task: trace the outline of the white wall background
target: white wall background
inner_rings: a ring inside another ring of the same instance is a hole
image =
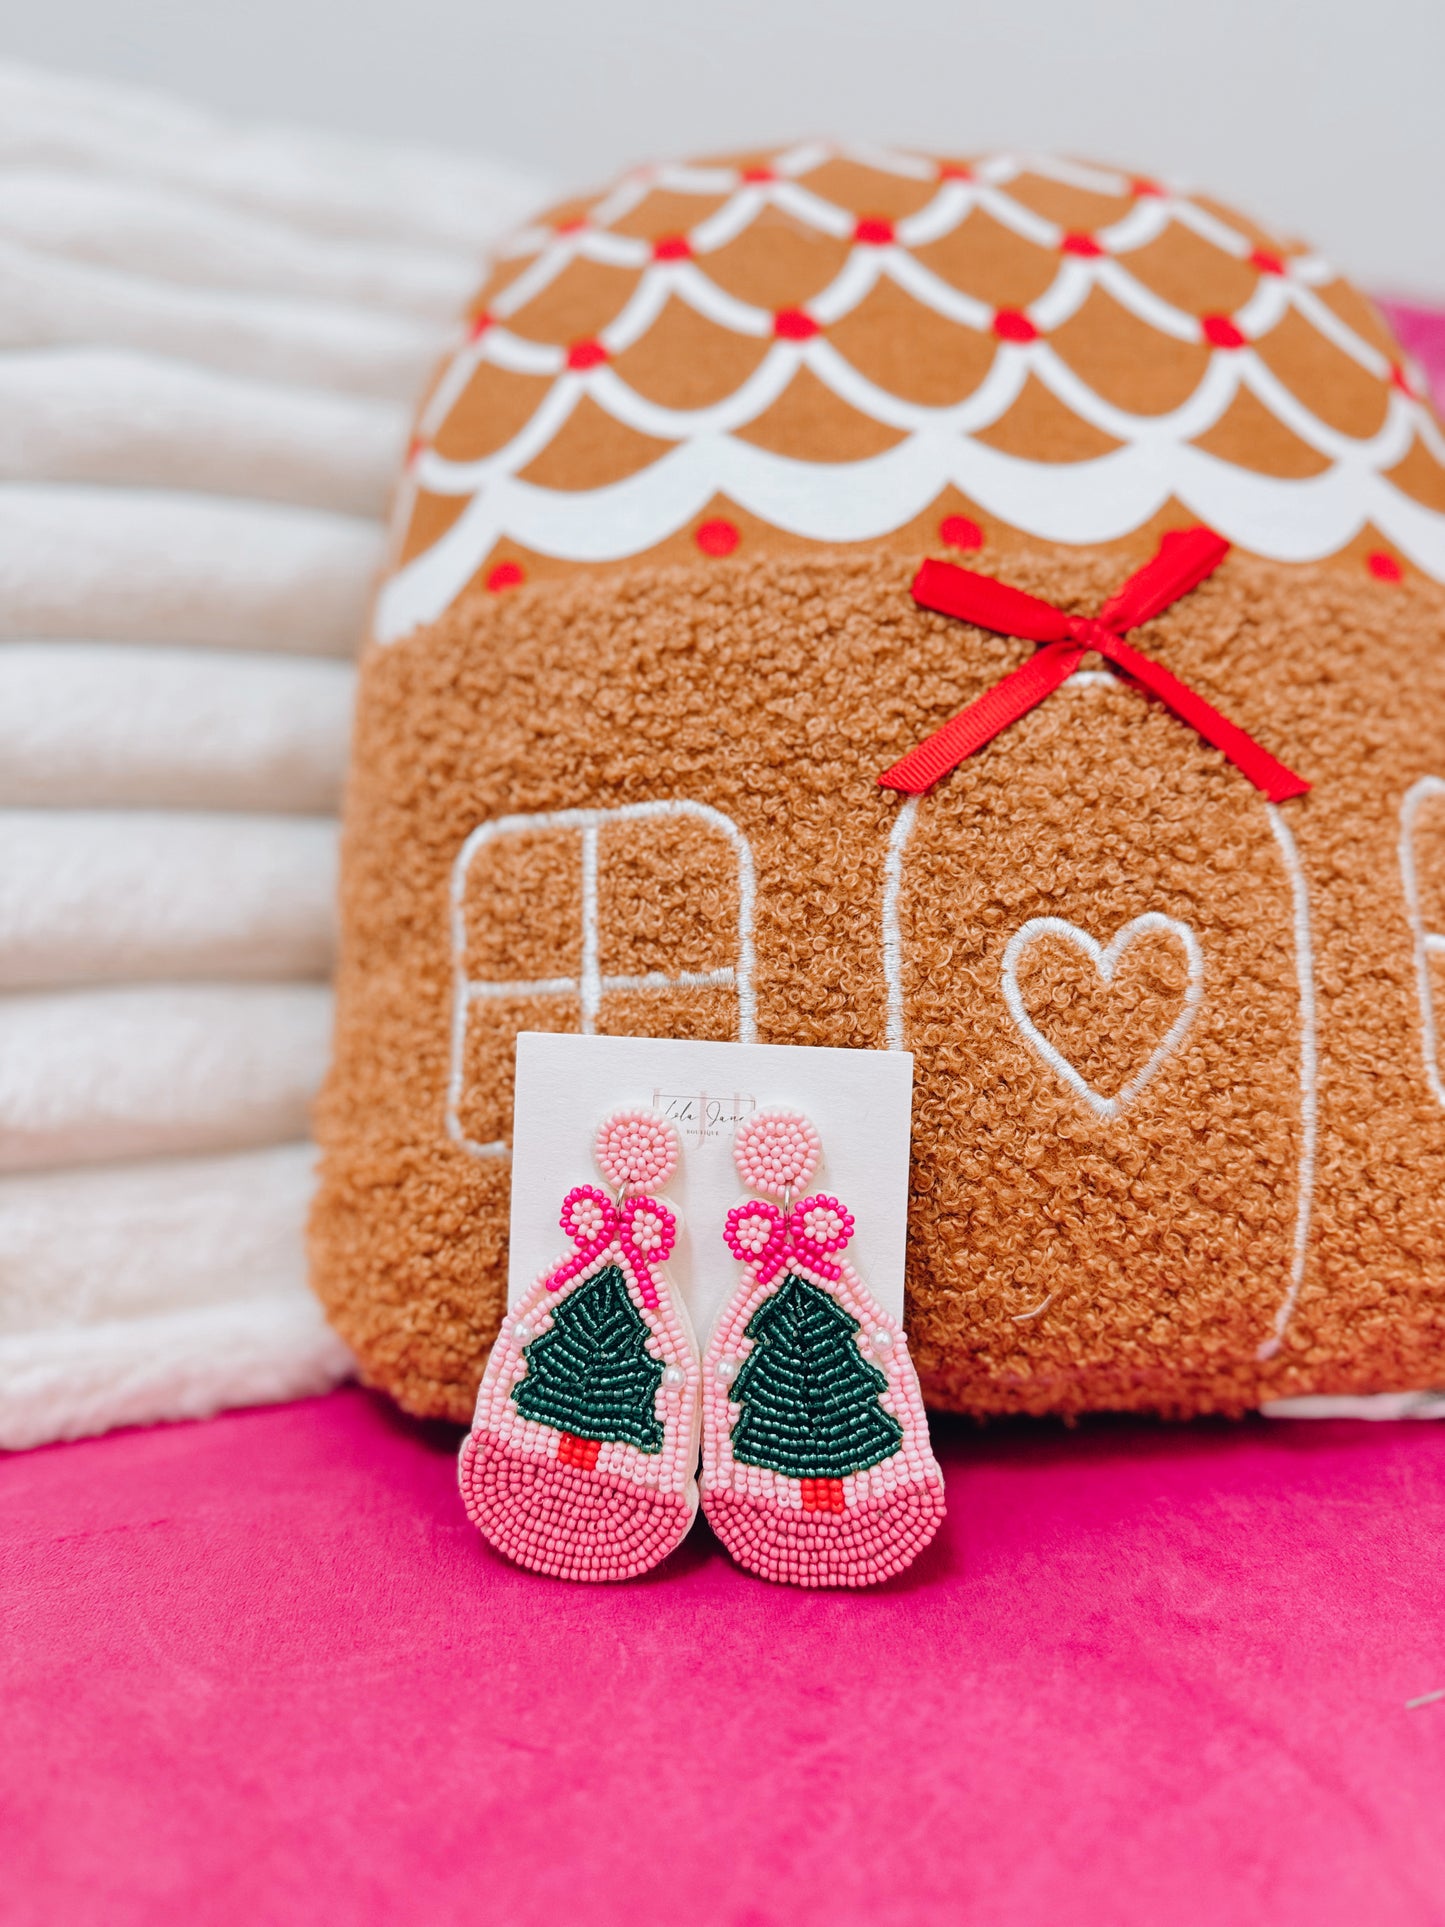
[[[832,0],[266,0],[3,0],[0,54],[167,89],[233,112],[470,148],[538,166],[566,186],[594,183],[632,159],[825,132],[965,149],[994,144],[1054,147],[1183,177],[1315,241],[1358,277],[1385,291],[1445,294],[1445,0]]]

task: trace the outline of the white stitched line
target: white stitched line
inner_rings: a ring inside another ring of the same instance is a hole
[[[736,992],[739,1040],[746,1043],[756,1042],[755,938],[756,870],[749,842],[729,816],[711,806],[682,798],[605,808],[583,808],[504,816],[477,825],[464,842],[453,865],[450,889],[454,992],[445,1121],[448,1137],[471,1155],[485,1159],[510,1155],[506,1140],[479,1141],[468,1138],[461,1123],[468,1013],[474,1002],[509,997],[549,995],[578,997],[582,1034],[593,1034],[602,997],[611,991],[728,987]],[[599,959],[598,864],[600,831],[611,823],[689,819],[704,822],[731,844],[738,870],[737,963],[708,971],[652,972],[602,976]],[[471,864],[479,848],[499,838],[549,830],[579,831],[581,876],[580,975],[536,980],[472,980],[466,974],[465,890]]]
[[[1143,1090],[1182,1042],[1193,1024],[1203,996],[1203,953],[1190,925],[1157,912],[1147,912],[1125,924],[1105,946],[1071,922],[1053,916],[1030,919],[1015,932],[1005,949],[1000,982],[1004,1001],[1022,1037],[1055,1073],[1101,1117],[1113,1121]],[[1057,935],[1088,955],[1105,984],[1112,983],[1120,959],[1139,937],[1149,933],[1170,934],[1185,950],[1189,974],[1183,1006],[1145,1064],[1114,1097],[1106,1097],[1088,1084],[1073,1064],[1039,1031],[1025,1007],[1017,982],[1017,965],[1025,950],[1043,935]]]
[[[1440,1075],[1439,1042],[1430,965],[1430,956],[1445,954],[1445,935],[1425,929],[1414,846],[1415,822],[1421,806],[1431,797],[1445,796],[1445,780],[1430,775],[1417,781],[1405,794],[1400,811],[1399,863],[1414,947],[1423,1058],[1428,1085],[1437,1102],[1445,1106],[1445,1084]]]
[[[506,1155],[506,1144],[500,1140],[484,1143],[469,1139],[462,1128],[460,1114],[465,1072],[465,1051],[469,1002],[466,972],[466,931],[464,901],[467,867],[472,839],[469,839],[453,868],[450,884],[451,923],[454,985],[450,1056],[445,1117],[447,1133],[452,1140],[477,1157],[490,1157]]]
[[[1054,1300],[1056,1293],[1051,1291],[1040,1304],[1026,1312],[1012,1316],[1012,1322],[1028,1322],[1040,1316]]]
[[[1300,1019],[1301,1152],[1299,1168],[1296,1220],[1289,1290],[1276,1316],[1273,1336],[1259,1346],[1256,1356],[1261,1363],[1278,1354],[1284,1334],[1294,1314],[1305,1275],[1316,1169],[1318,1129],[1318,1076],[1317,1021],[1308,885],[1294,838],[1280,810],[1274,804],[1264,804],[1289,878],[1292,897]]]
[[[648,989],[735,987],[737,978],[732,967],[722,966],[709,972],[682,971],[672,974],[656,971],[637,974],[598,975],[597,984],[600,996],[620,991]],[[573,976],[537,980],[472,980],[465,984],[467,1000],[514,997],[519,998],[550,995],[581,995],[582,980]]]
[[[902,1051],[905,1047],[904,997],[902,978],[902,942],[899,910],[904,852],[917,815],[920,798],[915,795],[907,798],[899,809],[890,832],[884,870],[884,885],[881,916],[882,958],[886,992],[886,1048],[891,1051]]]
[[[593,1035],[601,998],[599,962],[598,899],[598,827],[595,820],[583,825],[581,832],[581,908],[582,942],[580,980],[580,1021],[582,1035]]]

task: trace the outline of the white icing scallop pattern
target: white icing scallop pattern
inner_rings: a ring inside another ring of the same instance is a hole
[[[1387,476],[1418,441],[1445,465],[1445,442],[1418,375],[1352,329],[1317,292],[1337,277],[1317,255],[1272,256],[1182,190],[1152,187],[1122,218],[1087,237],[1097,252],[1070,250],[1074,236],[1006,191],[1023,174],[1117,197],[1136,191],[1128,177],[1031,156],[992,156],[962,173],[914,156],[808,144],[775,157],[765,170],[676,165],[631,174],[582,221],[521,232],[504,255],[530,261],[457,345],[423,412],[396,514],[404,532],[418,491],[472,498],[452,527],[387,581],[378,602],[377,635],[391,641],[441,614],[503,537],[540,554],[580,562],[611,562],[656,547],[720,494],[763,521],[804,538],[841,543],[878,539],[916,517],[951,484],[995,517],[1040,539],[1081,544],[1114,540],[1147,522],[1172,496],[1234,543],[1284,562],[1333,554],[1371,524],[1428,574],[1445,581],[1445,517],[1398,489]],[[940,318],[998,340],[990,370],[975,391],[949,407],[911,403],[866,378],[823,332],[855,310],[885,277]],[[1099,289],[1162,336],[1212,349],[1197,388],[1166,414],[1134,414],[1106,400],[1073,370],[1047,339]],[[733,393],[705,408],[668,408],[639,394],[611,364],[650,331],[669,300],[678,300],[719,327],[772,345]],[[853,242],[837,276],[780,330],[778,315],[724,290],[706,274],[706,257],[739,238],[769,206],[820,235]],[[1254,350],[1292,312],[1390,391],[1382,424],[1358,439],[1321,420]],[[913,252],[949,235],[976,210],[1060,259],[1051,284],[1022,310],[998,311],[946,282]],[[738,439],[805,369],[848,407],[904,439],[868,459],[819,463],[794,459]],[[1262,268],[1254,292],[1232,315],[1205,319],[1172,304],[1129,270],[1128,258],[1178,224],[1223,254]],[[584,397],[618,423],[672,447],[639,472],[590,490],[554,490],[518,478],[560,432]],[[637,272],[635,290],[584,352],[518,335],[506,323],[579,259]],[[535,411],[507,444],[480,460],[447,460],[431,445],[481,364],[550,381]],[[975,439],[1007,414],[1031,375],[1074,415],[1122,445],[1090,459],[1047,463],[1004,452]],[[1256,473],[1195,446],[1244,391],[1328,465],[1304,480]],[[893,222],[868,222],[809,189],[800,178],[835,158],[938,184],[922,208]],[[653,243],[611,228],[656,190],[723,201],[660,255]]]

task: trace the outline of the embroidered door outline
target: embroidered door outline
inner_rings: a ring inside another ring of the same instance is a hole
[[[1293,1317],[1306,1274],[1317,1165],[1318,1129],[1318,1019],[1308,882],[1292,832],[1279,806],[1262,801],[1290,889],[1299,1028],[1300,1152],[1297,1173],[1295,1222],[1287,1287],[1272,1323],[1271,1333],[1256,1349],[1257,1362],[1266,1362],[1280,1351],[1284,1335]],[[923,798],[911,795],[901,804],[889,835],[881,908],[881,949],[886,1001],[886,1040],[889,1050],[906,1049],[906,1020],[903,983],[904,952],[899,910],[906,852]],[[1412,920],[1417,930],[1417,953],[1427,970],[1430,951],[1445,954],[1445,934],[1424,933],[1418,921],[1418,891],[1411,900]],[[1401,815],[1419,793],[1416,810],[1426,794],[1445,794],[1445,781],[1431,777],[1416,784],[1406,797]],[[1083,672],[1071,677],[1065,686],[1104,687],[1111,680],[1107,673]],[[1408,867],[1407,898],[1414,884],[1413,853],[1402,830],[1401,869]],[[1428,978],[1421,976],[1422,1016],[1428,1008],[1433,1035],[1433,1005],[1425,1003],[1429,993]],[[1431,1084],[1445,1104],[1445,1084],[1438,1085],[1438,1067]]]
[[[478,1001],[509,996],[557,996],[578,1000],[581,1035],[593,1035],[602,997],[611,991],[662,991],[693,988],[729,988],[736,993],[739,1042],[756,1042],[754,915],[757,879],[751,845],[732,819],[714,807],[682,798],[628,805],[513,814],[484,821],[467,836],[453,864],[450,890],[453,1005],[446,1111],[446,1134],[464,1150],[479,1159],[509,1156],[505,1139],[481,1142],[467,1136],[461,1121],[469,1013]],[[736,961],[710,970],[603,975],[599,962],[598,857],[601,830],[610,825],[678,820],[700,822],[727,839],[736,859],[738,903]],[[581,881],[578,974],[531,980],[472,978],[467,975],[466,887],[472,863],[480,850],[499,839],[543,831],[578,832]]]
[[[1399,865],[1413,943],[1423,1060],[1427,1082],[1436,1101],[1445,1107],[1445,1081],[1441,1074],[1439,1056],[1439,1033],[1431,971],[1431,957],[1445,956],[1445,933],[1426,929],[1415,849],[1415,823],[1421,807],[1432,797],[1445,797],[1445,780],[1429,775],[1416,781],[1404,795],[1400,809]]]

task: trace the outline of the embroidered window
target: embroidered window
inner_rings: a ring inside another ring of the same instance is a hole
[[[709,806],[680,800],[503,817],[481,824],[464,843],[453,868],[451,893],[454,994],[446,1121],[451,1138],[477,1157],[505,1156],[509,1149],[515,1037],[521,1029],[754,1040],[753,939],[754,869],[750,846],[730,818]]]

